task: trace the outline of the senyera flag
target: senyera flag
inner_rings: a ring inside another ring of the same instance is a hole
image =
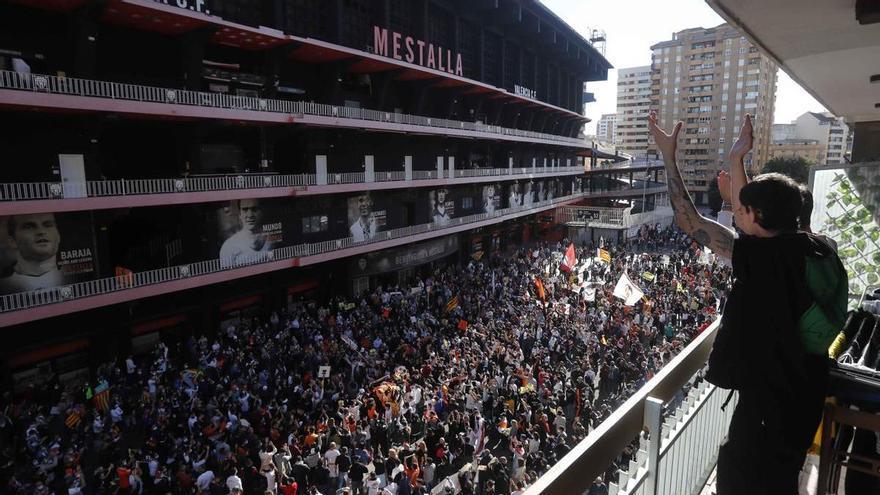
[[[576,255],[575,248],[572,242],[567,249],[562,261],[560,268],[563,272],[570,273],[574,269],[577,264],[577,260]]]

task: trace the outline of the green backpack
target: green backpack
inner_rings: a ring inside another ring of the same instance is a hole
[[[822,257],[806,256],[806,280],[808,290],[814,302],[801,316],[799,324],[802,342],[806,351],[813,354],[826,355],[830,346],[844,326],[848,299],[848,278],[845,270],[837,256],[826,256]]]

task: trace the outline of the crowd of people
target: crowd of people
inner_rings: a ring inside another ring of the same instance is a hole
[[[356,299],[338,297],[324,301],[305,301],[170,345],[160,344],[151,354],[125,357],[96,368],[92,382],[74,390],[52,380],[19,396],[4,395],[0,422],[0,492],[15,494],[323,494],[413,494],[450,491],[485,494],[518,494],[572,448],[717,316],[719,299],[729,286],[729,268],[717,263],[678,230],[656,226],[644,228],[633,241],[576,247],[577,264],[570,272],[559,269],[568,242],[543,244],[441,270],[406,287],[379,287]],[[625,271],[645,295],[631,307],[611,293]]]

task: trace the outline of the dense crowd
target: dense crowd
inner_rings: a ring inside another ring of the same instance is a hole
[[[406,495],[451,489],[453,478],[462,493],[515,494],[557,461],[712,320],[728,283],[728,268],[715,263],[676,229],[644,228],[633,242],[601,244],[607,259],[596,258],[598,245],[577,247],[578,265],[570,273],[558,269],[568,242],[543,245],[437,272],[409,287],[379,287],[356,300],[302,301],[282,310],[210,332],[170,347],[160,344],[152,353],[100,365],[86,387],[70,390],[53,381],[18,396],[4,395],[0,417],[0,492],[36,494],[332,494],[337,493]],[[631,307],[612,295],[616,281],[626,271],[646,295]]]

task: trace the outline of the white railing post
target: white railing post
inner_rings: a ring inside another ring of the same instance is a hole
[[[452,179],[456,177],[454,177],[455,169],[455,157],[453,156],[449,156],[448,159],[448,178]]]
[[[371,183],[375,181],[374,159],[374,155],[364,155],[364,183]]]
[[[657,487],[657,482],[659,478],[658,472],[660,456],[661,428],[661,419],[663,407],[663,401],[649,396],[645,402],[644,425],[649,434],[647,465],[647,478],[645,482],[645,486],[644,495],[655,495]]]
[[[443,178],[444,162],[444,157],[442,156],[437,156],[436,164],[437,174],[437,178]]]
[[[412,156],[407,154],[404,158],[404,177],[405,181],[413,181],[412,160]]]

